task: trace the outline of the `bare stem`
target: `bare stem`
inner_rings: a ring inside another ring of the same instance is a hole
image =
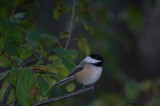
[[[4,106],[5,103],[10,91],[12,86],[11,82],[10,81],[5,92],[3,96],[2,100],[0,104],[0,106]],[[3,50],[3,55],[5,55],[11,62],[17,69],[18,67],[18,66],[16,62],[4,51]]]
[[[3,55],[5,55],[11,62],[17,69],[18,67],[18,66],[16,62],[4,51],[3,50]]]
[[[42,101],[32,104],[32,106],[37,106],[45,104],[52,102],[53,102],[67,98],[78,95],[84,93],[84,89],[83,89],[70,93],[67,94],[62,96],[52,98]],[[86,92],[87,92],[93,89],[91,88],[93,87],[88,87],[90,88],[86,88]]]
[[[69,33],[68,38],[66,42],[65,49],[67,49],[70,41],[71,40],[72,28],[74,20],[75,10],[75,8],[76,0],[73,0],[72,14],[72,15],[69,28]]]
[[[23,62],[24,63],[19,66],[22,67],[23,69],[23,67],[28,65],[32,63],[37,61],[39,58],[38,54],[34,53],[33,52],[34,58],[28,59],[27,61]]]
[[[17,101],[16,97],[15,96],[9,105],[10,106],[15,106],[15,105]]]
[[[3,97],[1,102],[0,105],[1,106],[3,106],[4,105],[9,93],[12,86],[11,83],[9,83]]]
[[[13,19],[13,17],[15,13],[16,8],[13,8],[12,11],[10,19],[11,22]]]

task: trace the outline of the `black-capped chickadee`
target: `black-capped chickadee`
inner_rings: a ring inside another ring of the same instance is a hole
[[[68,77],[56,83],[56,87],[58,85],[62,85],[67,83],[73,80],[75,80],[79,83],[83,85],[84,93],[85,91],[85,85],[92,85],[92,90],[94,90],[94,86],[93,84],[100,78],[102,71],[102,66],[104,62],[102,56],[101,56],[97,54],[92,54],[88,56],[81,61],[79,65],[72,70],[68,76]]]

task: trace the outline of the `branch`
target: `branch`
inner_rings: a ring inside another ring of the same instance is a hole
[[[9,106],[15,106],[15,105],[17,101],[17,100],[15,96],[11,102],[10,102]]]
[[[6,100],[8,96],[12,86],[10,81],[5,92],[3,96],[2,100],[0,104],[0,106],[3,106],[4,105]],[[4,51],[2,52],[4,56],[5,55],[12,63],[17,69],[18,67],[18,66],[16,62]]]
[[[17,69],[18,67],[18,66],[16,62],[4,51],[2,52],[4,56],[5,55],[11,62]]]
[[[3,50],[3,55],[5,55],[12,63],[16,68],[27,66],[29,64],[37,60],[38,58],[39,60],[39,56],[35,53],[33,54],[35,57],[28,60],[21,65],[19,67],[17,64],[11,57],[12,56],[10,56],[4,51]],[[9,92],[12,86],[10,82],[9,83],[3,97],[1,102],[0,105],[1,106],[3,106],[4,105],[7,98],[9,94]],[[16,103],[16,99],[15,97],[12,101],[12,103],[13,105],[15,101]]]
[[[3,106],[4,105],[7,98],[9,94],[10,90],[12,86],[11,83],[9,83],[3,97],[1,102],[0,105],[1,106]]]
[[[69,34],[68,38],[66,42],[65,48],[66,50],[68,46],[71,39],[72,29],[74,18],[75,12],[75,8],[76,0],[73,0],[72,14],[72,15],[69,28]]]
[[[83,89],[70,93],[67,94],[62,96],[52,98],[42,101],[32,104],[31,106],[37,106],[45,104],[52,102],[53,102],[67,98],[78,95],[84,93],[84,89]],[[90,88],[86,88],[86,92],[90,91],[91,89],[92,91],[92,87],[88,87]]]
[[[33,53],[34,57],[35,58],[28,59],[27,61],[23,62],[24,63],[19,66],[20,67],[22,67],[23,69],[23,67],[28,65],[34,62],[39,59],[39,57],[37,53]]]

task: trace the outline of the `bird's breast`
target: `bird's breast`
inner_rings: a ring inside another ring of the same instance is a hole
[[[87,64],[84,68],[84,69],[80,71],[75,74],[75,80],[80,83],[84,85],[88,85],[93,84],[100,78],[102,71],[102,67],[98,67],[93,65],[89,65]]]

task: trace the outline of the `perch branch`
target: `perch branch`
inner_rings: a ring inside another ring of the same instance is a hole
[[[69,28],[69,33],[68,38],[66,42],[65,49],[67,49],[70,41],[71,39],[72,29],[74,18],[75,12],[75,8],[76,0],[73,0],[72,14]]]
[[[67,94],[62,96],[52,98],[42,101],[32,104],[32,106],[37,106],[45,104],[52,102],[53,102],[67,98],[78,95],[84,93],[84,90],[83,89],[70,93]],[[90,91],[91,89],[92,91],[92,87],[88,87],[90,88],[86,88],[86,92]]]

